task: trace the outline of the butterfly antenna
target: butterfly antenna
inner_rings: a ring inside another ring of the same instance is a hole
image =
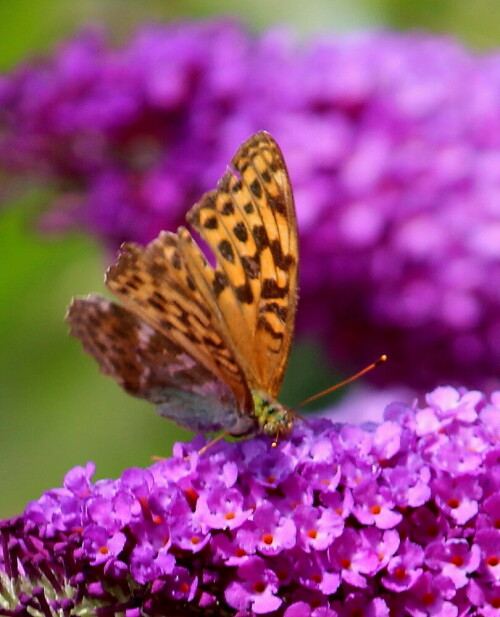
[[[359,378],[373,369],[379,365],[387,361],[387,355],[383,354],[374,362],[364,368],[360,371],[348,378],[330,387],[325,390],[306,399],[299,404],[299,406],[303,406],[314,400],[315,400],[352,382]]]
[[[303,422],[307,425],[308,424],[310,424],[307,419],[306,417],[305,417],[293,410],[288,408],[288,411],[289,413],[294,419],[299,420]]]

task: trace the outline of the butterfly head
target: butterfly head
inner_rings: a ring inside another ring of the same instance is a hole
[[[282,405],[272,397],[258,390],[252,390],[252,394],[254,406],[254,413],[260,432],[275,438],[279,436],[283,436],[288,434],[292,428],[294,419],[293,415],[289,409]]]

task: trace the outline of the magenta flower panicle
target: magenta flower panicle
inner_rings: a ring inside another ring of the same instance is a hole
[[[199,456],[201,436],[189,444],[176,444],[173,456],[146,469],[129,469],[117,480],[92,481],[93,464],[73,469],[66,476],[63,487],[46,492],[19,516],[0,524],[0,615],[124,615],[128,616],[199,615],[300,617],[345,617],[355,615],[445,615],[451,617],[468,614],[494,616],[500,609],[500,468],[499,463],[500,395],[442,387],[428,394],[424,405],[389,404],[380,423],[363,426],[335,424],[324,418],[296,424],[290,438],[271,449],[269,438],[260,436],[237,443],[221,443]]]

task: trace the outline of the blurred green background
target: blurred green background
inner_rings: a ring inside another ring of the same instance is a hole
[[[124,467],[149,465],[151,455],[168,455],[174,440],[186,438],[190,435],[155,415],[152,406],[127,396],[111,381],[99,375],[96,364],[82,354],[78,343],[68,337],[63,318],[72,295],[103,291],[104,262],[99,246],[87,237],[76,235],[45,239],[35,231],[36,214],[51,200],[40,188],[6,204],[0,215],[0,251],[3,261],[0,270],[0,518],[21,512],[28,500],[37,498],[43,490],[60,485],[66,469],[93,460],[97,466],[97,477],[116,477]],[[57,0],[36,3],[31,0],[18,0],[14,3],[0,3],[0,68],[6,72],[22,60],[48,51],[56,42],[90,21],[105,22],[116,41],[126,40],[127,34],[143,21],[165,21],[180,17],[197,18],[231,12],[257,31],[280,22],[295,30],[301,36],[324,30],[345,32],[369,28],[419,28],[456,35],[476,48],[493,48],[500,39],[500,4],[495,0],[481,0],[471,3],[443,0],[410,3],[406,0],[312,0],[308,3],[285,0],[182,0],[83,0],[77,3]],[[336,379],[331,367],[307,345],[294,354],[282,400],[292,404]],[[308,392],[292,388],[299,370]]]

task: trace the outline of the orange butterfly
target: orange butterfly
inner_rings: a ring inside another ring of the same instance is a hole
[[[187,220],[201,236],[215,256],[215,268],[210,264],[188,230],[181,226],[175,234],[164,231],[145,248],[125,242],[116,263],[106,273],[106,284],[122,305],[97,295],[74,299],[66,316],[71,332],[98,362],[102,372],[113,377],[127,392],[155,403],[160,414],[193,431],[202,432],[221,431],[236,436],[259,432],[275,437],[288,433],[295,415],[276,400],[285,372],[293,336],[297,298],[298,237],[293,197],[287,170],[279,147],[267,132],[259,132],[242,144],[215,190],[206,193],[187,215]]]

